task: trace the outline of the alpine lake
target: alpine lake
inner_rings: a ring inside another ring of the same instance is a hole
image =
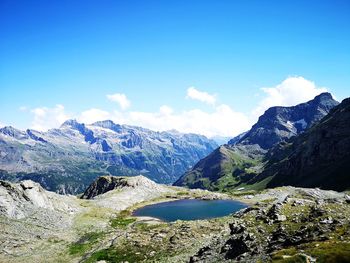
[[[135,216],[144,216],[157,218],[163,221],[168,222],[172,222],[178,220],[197,220],[215,218],[226,216],[236,212],[243,208],[247,207],[247,205],[237,201],[231,200],[211,200],[189,199],[183,199],[179,200],[159,203],[154,204],[145,206],[134,211],[133,214]]]

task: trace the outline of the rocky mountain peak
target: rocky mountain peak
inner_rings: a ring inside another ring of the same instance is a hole
[[[92,131],[86,127],[84,123],[80,123],[75,120],[76,119],[70,119],[72,120],[68,120],[63,123],[60,128],[69,128],[77,131],[84,136],[84,140],[92,144],[96,142],[97,140],[97,138],[95,138],[93,131]]]
[[[68,119],[70,120],[66,120],[60,127],[61,128],[72,128],[78,130],[82,130],[86,127],[85,126],[83,123],[79,123],[76,119]]]
[[[115,124],[112,120],[105,120],[103,121],[98,121],[93,123],[92,126],[96,126],[101,127],[107,129],[113,130],[117,132],[119,132],[122,128],[123,127],[119,124]]]
[[[0,129],[0,133],[1,133],[8,136],[13,137],[17,139],[22,139],[27,137],[26,133],[11,126],[6,126]]]
[[[334,100],[331,94],[326,92],[316,96],[313,100],[293,106],[289,107],[278,106],[269,108],[263,115],[259,117],[258,122],[242,137],[235,143],[242,144],[258,144],[263,149],[269,149],[278,143],[289,138],[299,134],[327,115],[331,109],[340,103]]]
[[[316,97],[312,100],[316,102],[320,101],[318,102],[325,101],[329,101],[334,100],[332,95],[330,95],[332,94],[328,92],[324,92],[320,94],[316,96]]]

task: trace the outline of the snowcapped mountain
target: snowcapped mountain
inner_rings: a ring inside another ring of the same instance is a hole
[[[52,129],[46,132],[40,132],[33,130],[22,131],[9,126],[0,129],[0,178],[14,181],[18,180],[29,179],[39,182],[47,189],[63,193],[79,193],[98,176],[105,174],[118,175],[135,175],[142,174],[159,183],[172,183],[183,173],[199,160],[216,148],[217,144],[204,136],[193,134],[185,134],[171,131],[167,132],[157,132],[134,126],[116,124],[109,120],[98,122],[88,125],[70,119],[56,129]]]

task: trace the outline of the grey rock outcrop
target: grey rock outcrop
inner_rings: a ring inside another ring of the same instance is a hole
[[[29,180],[27,180],[14,184],[4,181],[0,181],[0,215],[16,219],[20,219],[28,216],[40,210],[45,210],[54,212],[73,213],[77,211],[77,207],[72,200],[74,199],[73,197],[57,195],[57,194],[44,190],[39,184]]]

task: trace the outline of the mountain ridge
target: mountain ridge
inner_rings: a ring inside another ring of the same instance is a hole
[[[216,147],[216,143],[202,135],[167,132],[158,132],[140,127],[116,124],[109,120],[94,123],[88,125],[72,120],[67,120],[58,128],[51,129],[46,132],[31,130],[22,131],[9,126],[0,129],[0,179],[13,180],[11,181],[30,179],[40,183],[47,189],[63,193],[77,193],[82,191],[97,177],[105,174],[118,175],[135,175],[142,174],[160,183],[171,183],[186,170]]]

